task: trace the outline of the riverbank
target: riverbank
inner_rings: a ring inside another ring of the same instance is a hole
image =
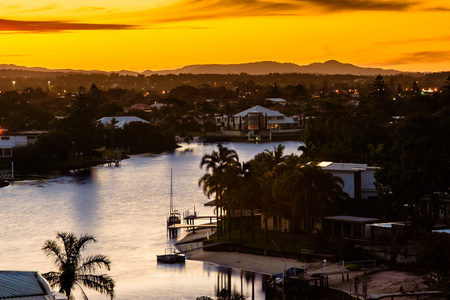
[[[205,229],[194,234],[190,233],[178,242],[177,245],[186,249],[196,249],[187,251],[187,258],[191,260],[202,261],[207,263],[269,275],[282,272],[283,268],[298,267],[304,268],[306,265],[308,274],[320,273],[324,273],[324,261],[318,260],[306,263],[291,259],[285,259],[277,257],[264,256],[232,252],[220,252],[204,251],[199,247],[201,239],[206,238],[208,234]],[[345,274],[345,281],[342,280],[342,274],[335,274],[331,275],[331,273],[338,273],[342,271],[342,265],[333,263],[326,263],[326,273],[329,274],[329,287],[338,290],[349,293],[356,277],[361,281],[359,291],[361,291],[363,282],[367,282],[367,290],[369,294],[384,294],[397,293],[401,291],[412,292],[419,292],[429,288],[426,284],[426,278],[422,275],[403,271],[387,269],[365,274],[364,270],[348,273],[348,282]]]

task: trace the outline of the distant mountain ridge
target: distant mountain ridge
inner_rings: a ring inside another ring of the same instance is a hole
[[[142,73],[146,75],[157,74],[163,75],[170,74],[190,73],[193,74],[235,74],[246,73],[250,75],[262,75],[272,73],[303,73],[318,74],[333,75],[338,74],[349,75],[390,75],[401,74],[401,71],[391,69],[373,68],[365,68],[346,63],[342,63],[335,60],[330,60],[323,63],[314,63],[302,66],[292,63],[282,63],[270,61],[236,64],[218,64],[192,65],[173,70],[151,71],[145,71]]]
[[[368,76],[373,75],[394,75],[404,73],[400,71],[391,69],[359,67],[348,63],[342,63],[335,60],[330,60],[323,63],[314,63],[302,66],[292,63],[282,63],[271,61],[267,61],[237,64],[215,64],[191,65],[176,69],[155,71],[148,70],[140,73],[138,72],[124,70],[111,72],[94,70],[51,69],[36,67],[26,67],[8,64],[0,64],[0,70],[19,70],[41,72],[76,73],[90,74],[99,73],[103,74],[114,73],[133,76],[142,75],[148,76],[154,74],[164,75],[185,73],[186,74],[237,74],[246,73],[250,75],[263,75],[271,73],[303,73],[329,75],[341,74],[344,75],[364,75]]]

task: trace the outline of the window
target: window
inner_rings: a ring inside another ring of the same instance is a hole
[[[1,137],[1,140],[8,140],[11,138],[6,136],[5,137]]]
[[[12,150],[10,149],[4,149],[4,153],[3,153],[5,157],[11,157],[12,155]]]
[[[5,148],[1,149],[0,147],[0,157],[11,157],[12,155],[12,150],[8,148]]]

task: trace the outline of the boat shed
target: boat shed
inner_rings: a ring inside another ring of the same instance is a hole
[[[0,299],[9,299],[32,300],[67,300],[69,297],[54,291],[52,291],[48,283],[38,272],[30,271],[0,271]]]
[[[339,235],[345,237],[364,237],[365,233],[365,225],[377,222],[380,219],[363,217],[353,216],[348,216],[342,215],[340,216],[329,216],[324,218],[328,224],[327,228],[331,228],[331,236]]]

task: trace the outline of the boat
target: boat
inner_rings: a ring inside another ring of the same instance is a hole
[[[283,277],[286,276],[286,278],[300,278],[304,277],[305,273],[305,269],[301,268],[293,267],[286,270],[282,273],[277,273],[272,275],[268,282],[271,284],[278,285],[283,283]]]
[[[171,175],[170,194],[170,209],[169,216],[167,220],[167,225],[168,227],[173,225],[176,224],[180,224],[181,222],[181,216],[179,212],[173,208],[173,200],[172,181],[172,168],[171,170]]]
[[[181,252],[177,252],[175,249],[171,248],[167,248],[169,249],[165,249],[165,254],[163,255],[157,255],[157,262],[166,263],[185,263],[185,255]]]

